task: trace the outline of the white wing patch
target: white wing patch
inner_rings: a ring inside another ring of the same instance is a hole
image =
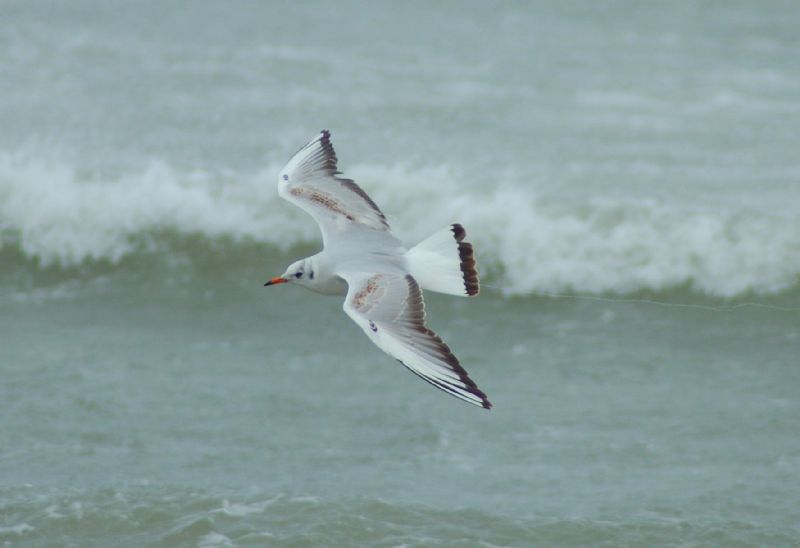
[[[379,348],[397,359],[414,373],[443,391],[468,402],[488,409],[492,406],[485,394],[478,388],[442,339],[425,325],[425,309],[421,290],[412,275],[380,274],[342,274],[350,286],[343,309],[362,329]]]
[[[374,229],[389,231],[389,226],[383,213],[374,201],[353,180],[339,177],[336,154],[330,141],[330,132],[324,130],[294,155],[281,172],[278,184],[279,195],[303,209],[317,221],[323,231],[323,239],[327,239],[327,235],[341,230],[351,225],[360,225]]]

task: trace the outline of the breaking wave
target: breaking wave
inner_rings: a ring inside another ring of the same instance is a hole
[[[688,209],[643,200],[559,199],[538,194],[534,188],[499,184],[483,187],[465,187],[448,168],[410,169],[402,166],[348,165],[347,174],[355,178],[382,206],[398,235],[410,243],[455,220],[464,224],[477,249],[484,274],[501,281],[511,295],[534,291],[629,292],[683,287],[713,296],[730,297],[746,293],[775,294],[797,285],[800,274],[800,215],[784,216],[749,210],[725,211]],[[86,173],[65,164],[5,153],[0,155],[0,246],[16,248],[25,259],[41,268],[69,267],[99,260],[116,264],[130,254],[164,252],[153,242],[166,233],[248,244],[262,244],[283,250],[319,240],[318,228],[308,216],[276,196],[275,176],[281,166],[274,165],[254,174],[183,172],[156,160],[135,173]]]

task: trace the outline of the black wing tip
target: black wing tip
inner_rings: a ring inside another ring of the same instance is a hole
[[[455,240],[458,244],[458,248],[460,260],[460,266],[463,277],[466,294],[469,296],[475,296],[479,294],[480,288],[479,276],[477,271],[474,250],[471,243],[462,241],[466,237],[466,232],[462,224],[455,223],[451,227]]]
[[[466,378],[469,379],[470,383],[468,390],[473,395],[478,397],[481,401],[479,405],[483,408],[488,410],[492,408],[493,404],[489,401],[487,395],[481,390],[477,386],[472,379]],[[462,371],[464,372],[466,377],[466,371],[464,371],[462,367]]]
[[[407,365],[401,360],[396,360],[404,366],[415,375],[436,388],[458,399],[474,405],[479,406],[487,410],[491,409],[493,405],[488,399],[485,393],[480,390],[471,379],[467,378],[471,384],[466,387],[460,389],[480,399],[480,402],[468,398],[454,390],[451,386],[437,381],[420,373]]]
[[[481,399],[481,404],[480,402],[481,407],[488,410],[492,408],[493,404],[489,401],[487,395],[477,387],[473,380],[469,392]]]
[[[322,129],[319,136],[314,142],[318,141],[322,150],[321,163],[320,167],[329,175],[334,176],[340,173],[338,170],[338,158],[330,139],[330,131],[326,129]]]

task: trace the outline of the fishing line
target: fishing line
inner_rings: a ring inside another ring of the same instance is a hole
[[[545,292],[530,291],[519,293],[519,295],[526,296],[534,296],[552,298],[560,298],[618,304],[638,304],[657,305],[672,308],[689,308],[709,311],[722,312],[732,312],[742,308],[752,307],[755,308],[761,308],[783,312],[800,312],[800,307],[784,307],[780,306],[754,302],[747,302],[728,305],[707,305],[684,303],[678,303],[659,301],[647,299],[610,298],[585,295],[564,294]],[[481,288],[487,288],[504,292],[504,288],[498,286],[487,284],[481,284]]]

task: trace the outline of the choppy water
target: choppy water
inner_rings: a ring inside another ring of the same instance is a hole
[[[0,541],[6,545],[137,546],[322,545],[441,546],[796,545],[800,540],[800,158],[796,146],[800,129],[800,9],[793,2],[647,5],[631,2],[524,5],[308,3],[301,5],[244,3],[4,3],[0,7]],[[315,223],[276,196],[275,175],[289,155],[324,126],[332,130],[342,169],[376,198],[400,236],[412,243],[453,220],[464,223],[477,250],[486,289],[477,300],[427,296],[430,319],[496,406],[490,413],[471,408],[427,386],[374,348],[341,312],[340,302],[289,288],[263,289],[261,283],[319,245]],[[544,298],[554,291],[582,298]]]

